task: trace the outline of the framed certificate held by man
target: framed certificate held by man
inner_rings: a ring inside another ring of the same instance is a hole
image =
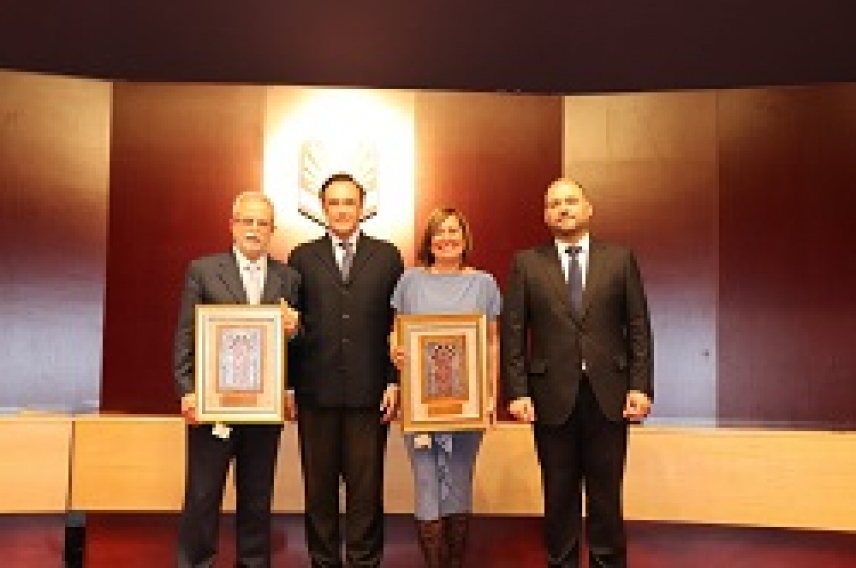
[[[196,342],[195,346],[196,420],[202,423],[283,423],[287,354],[282,312],[279,305],[196,305],[195,324]]]
[[[487,372],[487,338],[486,317],[482,315],[399,315],[396,320],[398,345],[403,347],[408,357],[401,371],[401,393],[402,427],[405,432],[422,432],[485,429],[489,426]]]

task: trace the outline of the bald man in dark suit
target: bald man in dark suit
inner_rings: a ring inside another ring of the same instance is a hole
[[[518,420],[533,423],[536,448],[541,468],[545,505],[545,539],[549,567],[579,567],[582,520],[582,491],[585,486],[589,559],[591,568],[622,568],[627,566],[622,504],[622,483],[626,458],[628,422],[643,420],[649,412],[653,395],[652,341],[648,309],[640,273],[632,251],[591,237],[588,230],[593,208],[582,187],[571,179],[559,179],[549,186],[545,196],[545,222],[553,234],[553,242],[515,254],[504,299],[501,330],[504,384],[510,400],[509,410]]]

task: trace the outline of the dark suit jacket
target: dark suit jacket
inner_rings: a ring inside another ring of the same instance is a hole
[[[537,420],[546,424],[561,424],[568,418],[574,406],[582,373],[583,360],[594,393],[605,415],[611,420],[621,421],[628,389],[639,390],[653,397],[652,341],[647,303],[637,264],[631,250],[591,239],[582,313],[578,315],[572,307],[558,252],[554,243],[519,252],[514,257],[503,305],[501,342],[505,388],[510,399],[529,396],[533,399]]]
[[[294,341],[295,347],[289,366],[289,379],[296,389],[298,404],[330,408],[377,408],[387,384],[398,380],[389,356],[388,338],[394,317],[390,299],[396,283],[403,270],[403,262],[399,251],[393,244],[361,234],[358,240],[348,282],[343,282],[333,251],[331,238],[327,236],[300,245],[293,250],[288,264],[300,273],[302,280],[301,300],[298,306],[301,316],[301,335]]]
[[[195,317],[195,305],[200,304],[244,304],[248,302],[234,253],[229,252],[208,256],[192,261],[187,271],[175,339],[174,364],[174,374],[178,395],[182,396],[194,390],[194,380],[193,376],[195,341],[194,337]],[[266,304],[277,304],[283,298],[293,307],[299,303],[300,276],[283,263],[268,257],[267,269],[261,303]]]

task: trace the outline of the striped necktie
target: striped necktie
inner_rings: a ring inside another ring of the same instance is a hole
[[[342,248],[343,252],[341,259],[340,270],[343,281],[348,281],[349,276],[353,261],[354,253],[354,248],[351,242],[347,241],[341,241],[337,244]]]

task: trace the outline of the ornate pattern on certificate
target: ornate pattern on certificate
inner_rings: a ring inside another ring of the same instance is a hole
[[[465,401],[468,397],[468,376],[465,355],[465,337],[458,335],[452,336],[433,336],[425,338],[422,348],[425,364],[423,368],[422,387],[422,404],[429,404],[433,402]]]
[[[217,388],[218,392],[240,391],[244,392],[251,391],[260,392],[262,388],[262,332],[259,328],[245,327],[232,327],[222,326],[217,330],[220,334],[219,343],[221,347],[218,353],[218,377]]]

